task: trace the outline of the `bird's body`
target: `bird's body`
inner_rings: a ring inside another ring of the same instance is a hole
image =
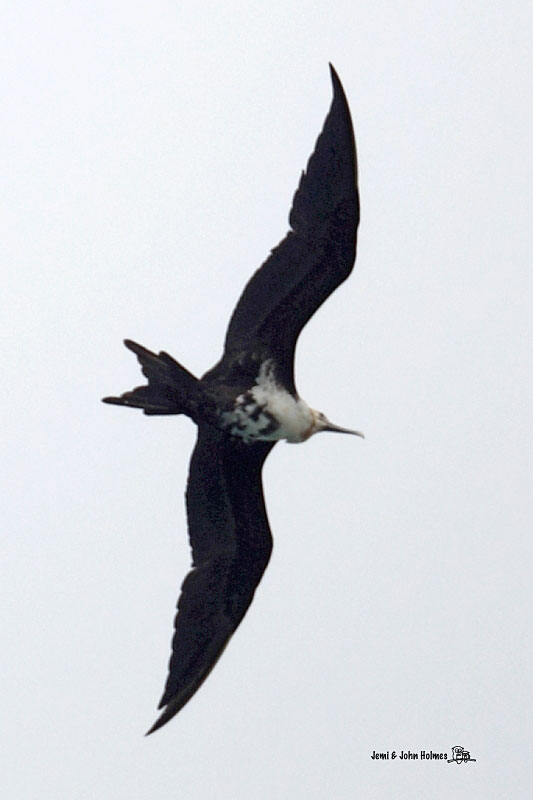
[[[208,675],[244,615],[270,557],[272,542],[263,498],[261,472],[265,458],[279,439],[298,444],[319,431],[358,433],[332,424],[322,413],[311,408],[297,393],[293,372],[296,341],[303,326],[337,286],[348,277],[354,265],[359,208],[355,148],[350,115],[340,80],[331,66],[334,100],[293,201],[290,217],[291,230],[247,284],[229,322],[222,359],[199,380],[164,351],[156,354],[128,339],[125,343],[137,356],[148,383],[118,397],[105,398],[105,402],[143,409],[146,415],[186,414],[198,425],[198,439],[191,460],[186,498],[193,568],[184,581],[178,605],[167,686],[159,707],[165,709],[150,731],[158,729],[184,706]]]

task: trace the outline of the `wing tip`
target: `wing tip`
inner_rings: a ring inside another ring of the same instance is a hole
[[[328,64],[330,71],[330,75],[333,83],[340,83],[340,80],[337,72],[332,62],[328,62]]]
[[[144,736],[148,736],[162,727],[179,712],[192,696],[199,687],[199,684],[189,693],[183,691],[169,699],[164,695],[157,709],[164,709],[151,727]]]
[[[197,681],[190,681],[179,691],[168,699],[166,690],[157,708],[163,710],[150,729],[146,732],[145,736],[149,736],[163,726],[179,712],[193,696],[205,679],[218,659],[216,659],[214,663],[210,665],[204,675]]]
[[[333,87],[334,101],[336,97],[340,97],[344,102],[344,104],[348,107],[347,99],[342,83],[338,74],[335,68],[331,62],[328,62],[330,71],[330,75]]]
[[[160,728],[167,722],[171,717],[165,718],[165,714],[161,714],[150,728],[144,735],[146,738],[152,734]]]

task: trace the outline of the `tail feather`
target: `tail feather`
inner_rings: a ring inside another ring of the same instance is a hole
[[[125,340],[124,345],[136,355],[143,373],[148,380],[148,384],[136,388],[117,397],[104,397],[102,402],[141,409],[148,415],[180,414],[184,413],[191,416],[193,412],[194,398],[198,382],[197,378],[165,352],[155,354],[141,345],[131,340]]]

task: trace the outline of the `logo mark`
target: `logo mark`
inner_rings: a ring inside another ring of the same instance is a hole
[[[470,753],[461,746],[453,746],[452,749],[452,759],[448,760],[447,763],[454,763],[454,762],[458,764],[463,763],[470,761],[474,761],[478,760],[471,758]]]

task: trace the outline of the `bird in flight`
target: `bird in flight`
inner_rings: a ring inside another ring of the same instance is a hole
[[[272,539],[264,502],[261,474],[265,459],[279,439],[298,444],[323,431],[363,435],[331,423],[324,414],[311,408],[298,394],[294,380],[295,347],[302,328],[333,291],[351,274],[355,260],[359,207],[356,154],[352,123],[346,98],[336,70],[330,65],[333,99],[322,130],[295,193],[289,217],[290,230],[248,282],[230,318],[221,359],[199,379],[165,352],[156,354],[128,339],[123,343],[136,355],[148,383],[116,397],[103,398],[106,403],[142,409],[146,415],[186,414],[198,427],[197,441],[190,462],[186,502],[192,566],[180,589],[167,683],[159,707],[163,711],[148,733],[158,730],[186,704],[208,676],[246,612],[271,555]]]

